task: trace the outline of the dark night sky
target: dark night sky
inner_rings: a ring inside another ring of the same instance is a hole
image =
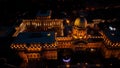
[[[115,5],[119,5],[118,4],[120,5],[120,2],[117,1],[119,0],[0,0],[0,9],[3,9],[1,10],[0,11],[1,11],[5,12],[11,10],[15,11],[19,10],[17,11],[22,10],[28,8],[32,8],[30,9],[36,8],[40,9],[45,8],[50,9],[51,8],[55,8],[55,10],[58,4],[61,8],[62,5],[62,8],[71,8],[73,6],[78,7],[76,6],[85,7],[90,7],[90,6],[94,7],[98,6],[96,7],[104,6]]]
[[[24,7],[26,6],[27,7],[31,5],[32,6],[34,6],[36,3],[36,5],[45,4],[51,4],[51,5],[55,4],[56,2],[59,3],[63,3],[63,1],[67,3],[64,4],[68,4],[70,6],[68,3],[75,4],[75,5],[82,4],[87,5],[91,5],[95,6],[93,5],[97,6],[96,5],[100,6],[114,4],[120,4],[120,2],[117,0],[0,0],[0,3],[2,7],[6,6],[6,5],[11,6],[13,5],[13,7],[19,7],[17,6]],[[3,6],[3,5],[4,5],[5,6]],[[54,6],[55,6],[56,5],[54,5]]]
[[[81,8],[92,7],[90,6],[94,7],[99,8],[97,7],[105,6],[109,6],[120,5],[120,1],[119,3],[118,0],[0,0],[0,18],[4,20],[5,19],[14,17],[15,14],[20,11],[20,12],[29,10],[30,8],[30,10],[41,9],[55,9],[53,10],[64,9],[62,10],[67,9],[71,9],[69,10],[74,9],[79,9]]]
[[[35,9],[33,8],[44,9],[42,8],[46,9],[44,8],[49,9],[53,8],[51,9],[57,9],[57,7],[60,7],[65,9],[68,8],[74,8],[72,9],[82,7],[83,8],[93,6],[91,7],[96,7],[107,6],[120,5],[120,2],[117,0],[0,0],[0,10],[1,8],[0,13],[4,13],[12,11],[12,12],[19,11],[27,9]],[[60,6],[57,6],[58,5]]]

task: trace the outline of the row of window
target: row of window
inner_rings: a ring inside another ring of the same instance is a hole
[[[26,54],[28,58],[29,59],[33,59],[31,58],[35,59],[40,58],[40,54],[38,53],[30,53]]]
[[[26,44],[12,44],[10,47],[13,49],[30,49],[30,50],[34,49],[32,50],[37,49],[44,47],[42,48],[47,48],[56,47],[56,45],[54,44],[43,44],[45,45],[37,44],[30,44],[30,46],[28,48]]]
[[[61,21],[50,21],[44,20],[46,21],[37,21],[39,22],[35,21],[30,21],[32,22],[28,21],[27,20],[26,25],[30,25],[39,26],[46,26],[59,25],[63,25],[63,22]]]
[[[57,45],[71,45],[73,43],[71,42],[57,42]]]
[[[72,37],[60,37],[55,39],[58,41],[63,41],[68,40],[72,40]]]
[[[110,41],[105,35],[103,35],[104,43],[109,46],[116,47],[120,47],[120,43],[119,42],[115,42],[115,43]]]
[[[101,36],[91,36],[88,38],[104,38]]]

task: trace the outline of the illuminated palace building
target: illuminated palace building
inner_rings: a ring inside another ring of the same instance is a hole
[[[117,38],[117,34],[120,34],[119,31],[115,30],[110,30],[109,28],[103,31],[98,31],[98,34],[90,34],[87,32],[88,30],[87,26],[89,26],[85,17],[83,16],[81,16],[74,21],[74,23],[71,28],[72,28],[70,35],[66,36],[64,36],[64,32],[65,26],[63,20],[64,19],[51,19],[51,13],[52,12],[47,12],[50,13],[50,14],[46,15],[44,14],[40,14],[40,12],[39,11],[37,18],[33,19],[23,19],[19,27],[15,27],[16,31],[13,35],[14,38],[15,36],[15,39],[11,45],[11,47],[13,50],[17,50],[18,54],[21,54],[26,55],[28,62],[33,59],[38,59],[38,60],[42,58],[49,59],[57,60],[58,58],[58,50],[61,49],[70,49],[75,52],[76,51],[82,50],[83,51],[88,50],[91,52],[93,52],[97,50],[98,49],[100,49],[105,58],[108,58],[115,57],[119,59],[120,59],[120,41],[118,36]],[[112,26],[111,28],[113,28]]]
[[[114,28],[111,26],[109,26],[109,28],[104,30],[102,33],[102,34],[104,41],[104,46],[102,47],[104,55],[106,58],[115,57],[120,59],[120,40],[119,35],[120,37],[120,31],[115,28]]]

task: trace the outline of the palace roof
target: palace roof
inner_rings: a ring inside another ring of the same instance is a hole
[[[55,33],[53,32],[22,32],[24,33],[19,33],[19,34],[13,42],[14,43],[29,43],[27,44],[34,43],[40,43],[45,44],[46,43],[50,44],[54,42],[55,42]]]

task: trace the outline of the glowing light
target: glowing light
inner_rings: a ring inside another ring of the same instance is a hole
[[[87,61],[85,64],[86,65],[88,65]]]
[[[94,51],[94,49],[89,49],[92,51]]]
[[[69,59],[62,59],[64,60],[62,61],[67,63],[71,61],[70,57]]]
[[[65,66],[68,68],[71,66],[68,64]]]
[[[72,36],[76,39],[77,39],[77,36]]]
[[[82,39],[82,36],[78,37],[81,39]]]
[[[71,22],[68,20],[65,21],[69,24]]]
[[[112,33],[111,35],[114,36],[116,34]]]
[[[110,26],[109,27],[110,30],[115,31],[117,29]]]
[[[48,33],[47,36],[50,36],[52,34]]]

